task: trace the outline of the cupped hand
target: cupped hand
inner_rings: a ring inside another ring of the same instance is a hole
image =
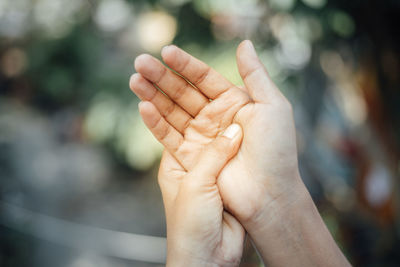
[[[244,230],[238,221],[223,209],[223,204],[216,181],[218,175],[227,162],[237,153],[242,137],[242,131],[239,125],[233,124],[220,136],[204,147],[191,171],[186,171],[169,152],[165,151],[159,170],[159,182],[163,197],[165,207],[167,223],[167,241],[168,245],[167,266],[237,266],[240,262],[243,248]],[[152,108],[150,102],[143,102],[139,105],[144,110]]]

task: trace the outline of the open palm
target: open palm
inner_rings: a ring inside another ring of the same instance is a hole
[[[155,136],[184,169],[191,170],[203,148],[233,122],[240,124],[244,132],[243,142],[236,156],[227,164],[218,177],[218,186],[225,208],[241,221],[253,216],[262,206],[269,205],[282,195],[289,195],[297,180],[297,158],[294,127],[291,106],[271,81],[262,65],[258,59],[250,42],[245,41],[238,47],[237,58],[238,68],[245,84],[243,89],[232,84],[210,67],[175,46],[169,46],[162,50],[163,60],[173,71],[163,66],[161,62],[148,55],[139,56],[134,63],[138,73],[132,76],[130,85],[133,91],[144,101],[140,106],[140,112],[145,123]],[[155,86],[162,90],[164,94],[158,90]]]

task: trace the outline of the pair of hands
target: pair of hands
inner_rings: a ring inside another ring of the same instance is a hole
[[[238,265],[241,257],[246,229],[266,263],[273,265],[314,265],[330,263],[347,263],[326,229],[300,177],[298,170],[295,131],[291,105],[275,86],[258,58],[251,41],[242,41],[237,50],[237,66],[246,87],[240,88],[232,84],[210,67],[175,46],[167,46],[162,51],[162,57],[168,68],[155,58],[148,55],[140,55],[135,61],[136,74],[131,77],[130,87],[142,101],[139,105],[141,115],[146,125],[165,148],[161,162],[159,180],[166,211],[168,252],[167,265]]]

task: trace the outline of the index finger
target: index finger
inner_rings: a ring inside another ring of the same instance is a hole
[[[214,99],[226,91],[235,87],[235,86],[224,77],[205,63],[189,54],[181,49],[173,45],[170,45],[163,48],[161,54],[164,61],[169,67],[181,75],[191,83],[197,87],[200,91],[210,99]]]

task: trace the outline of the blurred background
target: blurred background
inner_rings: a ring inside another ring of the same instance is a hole
[[[275,82],[293,104],[298,132],[298,144],[301,174],[332,234],[350,261],[356,266],[400,266],[399,178],[400,166],[400,31],[397,23],[400,12],[400,1],[329,0],[110,0],[0,0],[0,266],[65,266],[72,267],[113,266],[162,266],[165,255],[165,220],[161,198],[156,179],[159,160],[162,149],[141,122],[137,109],[138,100],[129,90],[128,81],[133,69],[133,59],[143,51],[159,57],[160,48],[172,42],[208,63],[236,84],[242,84],[236,67],[235,48],[242,39],[251,39]],[[242,266],[262,266],[253,249],[247,243]]]

